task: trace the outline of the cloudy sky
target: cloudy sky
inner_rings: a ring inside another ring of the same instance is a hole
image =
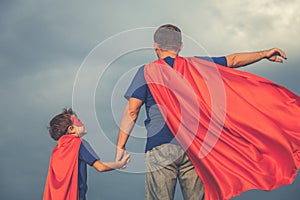
[[[79,115],[86,123],[89,133],[86,137],[103,160],[111,162],[114,158],[114,144],[116,140],[119,120],[125,101],[122,97],[130,79],[138,66],[153,60],[155,56],[151,48],[153,28],[166,23],[172,23],[180,27],[185,36],[183,55],[225,55],[236,52],[260,50],[278,46],[286,52],[288,59],[283,64],[271,63],[265,61],[240,69],[266,77],[285,86],[299,95],[300,91],[299,85],[300,61],[298,54],[300,50],[299,42],[300,24],[300,2],[296,0],[279,1],[253,0],[241,0],[181,1],[177,0],[169,1],[135,1],[131,0],[123,1],[56,1],[40,1],[34,0],[20,1],[0,0],[0,93],[1,97],[0,144],[1,169],[0,190],[2,199],[41,199],[51,152],[55,144],[50,138],[46,128],[50,119],[64,108],[74,106],[77,110]],[[127,148],[134,153],[132,164],[123,172],[116,171],[99,174],[90,168],[88,199],[144,199],[144,179],[142,159],[144,148],[143,112]],[[300,177],[294,183],[271,192],[249,191],[233,199],[294,200],[299,199]],[[183,199],[177,189],[176,200]]]

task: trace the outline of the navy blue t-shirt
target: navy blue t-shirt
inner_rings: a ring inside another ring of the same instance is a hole
[[[141,66],[137,72],[124,96],[128,99],[131,98],[136,98],[141,100],[145,104],[146,112],[146,119],[144,122],[147,132],[147,141],[145,151],[151,150],[153,148],[162,144],[168,143],[179,144],[176,140],[170,130],[166,124],[156,103],[147,85],[144,75],[144,66]],[[226,57],[195,57],[201,59],[208,60],[223,66],[227,66],[227,62]],[[171,67],[173,66],[175,58],[167,57],[163,60]]]
[[[95,163],[94,162],[100,159],[96,153],[94,152],[92,148],[88,142],[82,139],[82,140],[79,151],[78,166],[79,173],[78,174],[78,179],[79,195],[82,200],[86,200],[86,193],[88,188],[87,187],[87,164],[91,166]]]

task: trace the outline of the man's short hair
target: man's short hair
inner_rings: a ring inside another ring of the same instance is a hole
[[[154,42],[158,44],[158,48],[164,50],[168,50],[178,52],[182,41],[181,30],[177,27],[173,25],[169,24],[167,24],[159,27],[156,31],[154,35]]]
[[[57,115],[51,120],[48,128],[50,136],[56,141],[62,136],[66,134],[68,130],[68,127],[73,125],[71,118],[72,115],[76,115],[71,108],[67,109],[65,108],[62,113]]]

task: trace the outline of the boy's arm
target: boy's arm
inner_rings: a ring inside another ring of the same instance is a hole
[[[130,161],[130,155],[126,152],[125,152],[123,157],[120,161],[110,162],[102,162],[99,160],[95,161],[93,165],[93,166],[97,171],[101,172],[108,171],[116,169],[125,168],[126,164],[128,164]]]
[[[251,52],[237,53],[226,56],[227,64],[228,67],[235,68],[242,67],[259,61],[263,59],[268,59],[269,61],[282,63],[283,61],[280,57],[284,58],[282,59],[287,59],[286,54],[280,49],[276,48],[272,48],[272,49],[261,51],[255,52]]]

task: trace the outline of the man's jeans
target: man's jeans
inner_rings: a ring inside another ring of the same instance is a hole
[[[188,157],[183,150],[179,145],[171,144],[164,144],[154,148],[146,153],[146,181],[145,185],[146,193],[146,200],[172,200],[174,197],[177,179],[178,178],[180,185],[183,197],[186,200],[202,200],[204,194],[204,190],[202,182],[198,176],[191,162]]]

